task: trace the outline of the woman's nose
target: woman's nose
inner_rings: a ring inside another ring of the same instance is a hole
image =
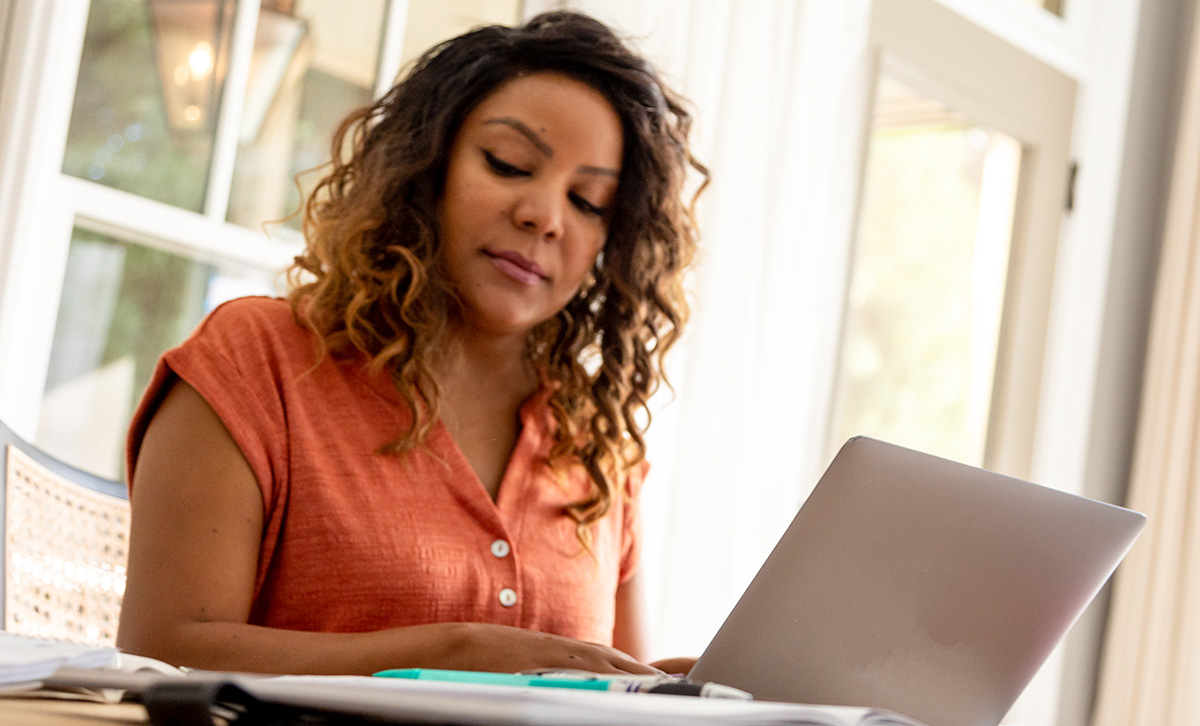
[[[566,193],[547,185],[528,185],[522,192],[515,204],[513,211],[513,221],[516,226],[549,241],[560,239],[563,233],[566,198]]]

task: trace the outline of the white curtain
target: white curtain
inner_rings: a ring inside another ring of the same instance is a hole
[[[819,0],[579,0],[566,4],[608,22],[650,57],[696,108],[695,154],[713,170],[713,182],[701,201],[702,254],[692,283],[693,317],[684,341],[668,362],[677,396],[659,395],[649,441],[652,470],[644,495],[646,532],[643,573],[648,582],[652,656],[699,655],[826,466],[832,453],[824,435],[842,308],[860,157],[868,73],[865,53],[869,3],[861,0],[833,3]]]
[[[1200,14],[1196,14],[1192,35],[1192,47],[1179,130],[1147,360],[1137,443],[1128,505],[1147,514],[1147,527],[1117,573],[1094,726],[1191,726],[1200,722],[1200,533],[1200,365]]]

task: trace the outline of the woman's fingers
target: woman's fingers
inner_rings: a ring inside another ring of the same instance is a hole
[[[539,669],[571,669],[610,674],[631,674],[644,675],[662,673],[658,669],[640,662],[629,655],[612,647],[559,636],[509,627],[484,624],[469,624],[470,638],[466,647],[454,650],[456,656],[448,667],[487,670],[497,672],[517,672]],[[469,661],[458,662],[458,658],[469,654]]]
[[[653,666],[645,664],[620,651],[614,649],[610,649],[616,654],[616,657],[611,663],[616,673],[625,673],[637,675],[647,675],[660,674],[664,672]]]
[[[650,665],[668,674],[673,674],[686,675],[696,663],[697,658],[689,657],[674,657],[652,662]]]
[[[640,662],[619,650],[606,646],[563,638],[561,644],[567,648],[563,653],[547,653],[538,655],[556,661],[540,667],[577,669],[599,673],[647,675],[661,673],[658,669]]]

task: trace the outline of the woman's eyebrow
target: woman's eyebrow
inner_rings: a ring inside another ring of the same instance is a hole
[[[521,134],[540,152],[547,158],[553,158],[554,150],[544,139],[525,123],[518,119],[508,116],[489,119],[484,121],[484,125],[501,124],[509,127]],[[582,165],[578,168],[580,172],[585,173],[619,178],[619,170],[609,168],[586,165]]]
[[[605,167],[599,167],[587,165],[583,165],[577,168],[582,173],[594,174],[598,175],[607,176],[615,178],[619,178],[620,174],[618,170]]]
[[[526,124],[518,119],[506,116],[490,119],[484,122],[484,125],[499,124],[505,125],[513,129],[528,139],[533,146],[547,158],[552,158],[554,153],[553,148],[547,143],[531,128]]]

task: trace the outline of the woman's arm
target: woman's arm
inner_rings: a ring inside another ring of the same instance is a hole
[[[644,592],[640,572],[618,587],[616,598],[616,614],[613,639],[613,646],[643,662],[647,656],[644,610]],[[687,674],[698,659],[691,657],[674,657],[653,662],[652,666],[670,674]]]
[[[475,623],[453,623],[405,627],[367,633],[315,633],[274,629],[248,624],[261,542],[263,504],[259,486],[246,460],[215,412],[191,386],[178,380],[169,389],[147,429],[140,449],[132,494],[132,526],[128,572],[118,638],[120,648],[180,665],[209,669],[285,673],[369,673],[388,668],[421,667],[507,671],[557,667],[609,672],[651,673],[655,671],[613,648],[506,626]]]
[[[646,658],[646,648],[644,628],[644,595],[640,573],[635,573],[633,577],[617,586],[613,646],[619,650],[630,655],[639,660]]]

